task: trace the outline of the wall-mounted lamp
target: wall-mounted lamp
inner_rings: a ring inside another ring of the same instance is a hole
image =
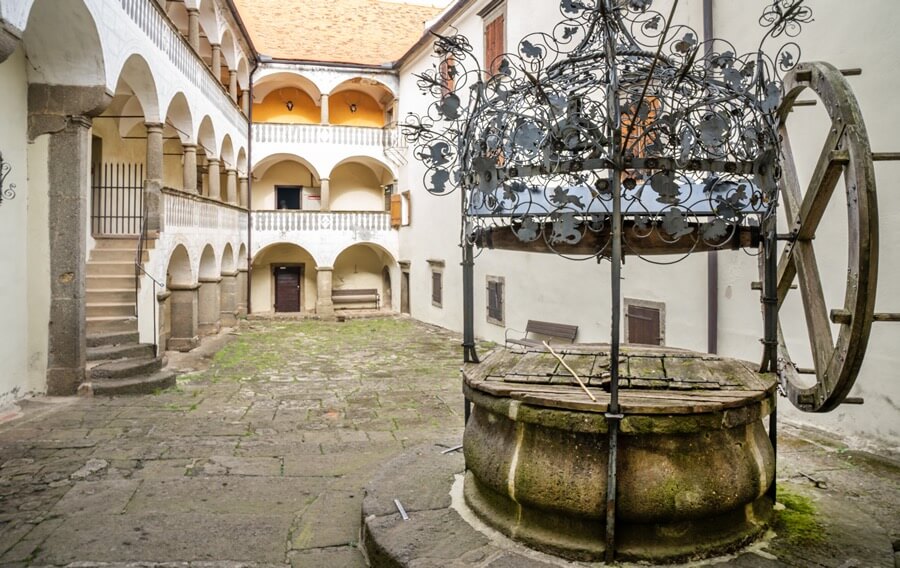
[[[2,152],[0,152],[0,204],[1,206],[4,199],[11,199],[15,197],[15,191],[16,187],[14,183],[4,187],[4,184],[7,176],[11,170],[11,165],[3,160]]]
[[[357,103],[350,103],[349,106],[350,112],[353,113],[357,112],[358,108],[356,104]]]
[[[294,106],[294,104],[292,100],[288,100],[286,103],[286,108],[287,108],[289,112],[293,110]]]

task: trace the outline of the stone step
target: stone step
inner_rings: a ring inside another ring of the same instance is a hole
[[[113,290],[129,289],[134,290],[135,284],[133,269],[130,274],[126,275],[105,276],[91,275],[89,272],[86,276],[86,290],[90,291],[95,290],[106,290],[115,289]]]
[[[92,379],[80,385],[78,390],[79,394],[89,396],[104,396],[149,394],[175,386],[177,373],[167,370],[144,376],[119,379]]]
[[[153,358],[155,354],[153,344],[141,344],[136,342],[116,345],[106,345],[87,348],[87,361],[115,360],[129,358],[136,359]]]
[[[160,370],[163,364],[162,358],[158,358],[146,357],[147,358],[125,359],[103,362],[89,369],[86,374],[90,377],[90,380],[111,379],[121,379],[137,377],[153,374]]]
[[[90,252],[89,262],[134,262],[136,257],[136,249],[95,249]],[[149,252],[145,249],[142,255],[143,262],[147,261],[149,257]]]
[[[86,315],[88,318],[99,317],[111,317],[126,318],[134,316],[134,301],[122,303],[86,303]]]
[[[139,240],[137,235],[132,236],[118,237],[107,237],[95,238],[94,243],[94,249],[128,249],[133,251],[137,250]],[[151,240],[145,240],[145,247],[149,244]]]
[[[96,334],[118,332],[137,332],[137,318],[133,317],[124,318],[120,317],[92,317],[86,317],[86,327],[88,334]]]
[[[87,335],[87,348],[119,345],[132,343],[135,344],[139,342],[139,332],[135,331],[118,331],[120,332],[97,333]]]
[[[91,261],[87,263],[87,270],[86,275],[91,276],[110,276],[114,275],[126,276],[130,275],[133,277],[135,270],[135,265],[133,261],[99,262]]]
[[[135,292],[133,288],[127,289],[90,289],[86,290],[86,301],[88,304],[107,303],[130,303],[133,307],[135,300]]]

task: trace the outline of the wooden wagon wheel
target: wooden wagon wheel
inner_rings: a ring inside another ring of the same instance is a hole
[[[798,379],[798,369],[789,356],[779,322],[778,331],[778,371],[783,387],[794,405],[805,411],[826,412],[841,404],[854,384],[862,363],[874,315],[878,266],[878,222],[874,168],[869,141],[858,103],[841,71],[826,62],[801,63],[785,77],[783,102],[779,110],[783,157],[783,174],[779,182],[783,208],[787,215],[790,236],[779,260],[777,278],[777,300],[780,308],[796,276],[802,297],[816,377],[816,385],[804,386]],[[816,230],[841,174],[844,178],[848,209],[849,247],[846,290],[843,309],[827,310],[813,245]],[[806,191],[802,194],[785,123],[798,95],[807,88],[816,94],[827,110],[831,120],[831,126]],[[841,325],[835,342],[832,333],[831,322]]]

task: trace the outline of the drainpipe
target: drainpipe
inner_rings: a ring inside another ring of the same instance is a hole
[[[252,164],[252,153],[253,145],[252,138],[254,75],[259,66],[259,57],[257,54],[252,68],[249,73],[248,136],[247,166],[248,170],[247,175],[247,203],[248,215],[247,227],[248,231],[247,248],[247,284],[246,295],[247,315],[251,314],[252,306],[251,302],[252,278],[252,256],[251,252],[252,248],[252,189],[253,185]]]
[[[719,280],[718,251],[713,250],[708,253],[707,260],[707,353],[718,353],[718,287]],[[713,0],[703,0],[703,30],[705,45],[704,57],[709,57],[712,52],[712,46],[709,40],[713,38]]]

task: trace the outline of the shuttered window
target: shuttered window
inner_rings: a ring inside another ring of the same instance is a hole
[[[499,325],[504,325],[504,279],[501,277],[487,276],[487,322]]]
[[[664,303],[642,300],[634,300],[626,298],[624,302],[627,321],[626,334],[626,342],[631,343],[654,345],[664,345]]]
[[[402,223],[402,197],[398,194],[394,194],[390,196],[390,204],[391,226],[394,228],[399,228]]]
[[[441,61],[439,69],[441,84],[442,96],[445,96],[455,90],[455,82],[458,69],[455,64],[455,59],[453,55],[449,53],[445,55]]]
[[[438,307],[442,307],[442,272],[433,269],[432,274],[432,304]]]
[[[505,51],[505,18],[503,13],[486,22],[484,30],[485,50],[485,55],[484,64],[490,75],[494,75],[498,73],[502,60],[502,56]]]

